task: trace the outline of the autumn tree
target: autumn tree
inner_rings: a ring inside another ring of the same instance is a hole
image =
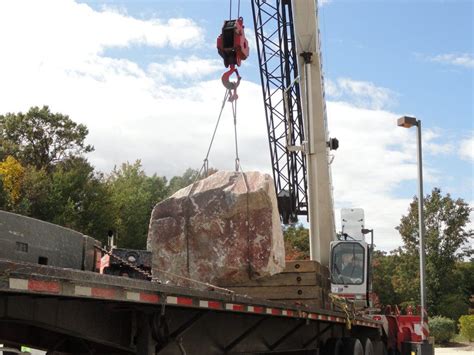
[[[22,113],[9,113],[0,116],[0,159],[4,159],[6,156],[11,155],[21,162],[23,166],[30,165],[39,169],[45,169],[50,170],[53,165],[72,156],[78,156],[93,151],[93,146],[85,144],[85,139],[88,133],[88,129],[84,125],[75,123],[66,115],[51,112],[48,106],[41,107],[32,107],[26,114]]]
[[[309,259],[310,255],[309,244],[309,230],[301,224],[291,225],[285,226],[283,230],[285,247],[286,259],[289,260],[300,260]]]
[[[16,205],[21,196],[21,192],[25,170],[23,166],[15,158],[11,156],[7,156],[4,161],[0,162],[0,179],[2,183],[3,194],[6,204],[12,208]]]

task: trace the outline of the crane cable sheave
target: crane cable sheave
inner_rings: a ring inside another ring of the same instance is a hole
[[[222,74],[221,80],[223,84],[230,92],[229,101],[235,101],[238,97],[237,92],[237,88],[240,84],[241,78],[237,69],[236,66],[240,66],[242,61],[246,59],[249,55],[249,49],[248,42],[245,36],[244,29],[243,18],[239,17],[238,19],[228,20],[224,21],[221,34],[217,37],[217,47],[219,55],[223,58],[225,67],[230,69],[226,72]],[[236,81],[230,81],[230,77],[234,74],[238,77]]]

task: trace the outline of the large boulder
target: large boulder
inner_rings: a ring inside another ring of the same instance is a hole
[[[223,284],[228,285],[241,283],[247,280],[275,274],[282,271],[285,265],[284,244],[273,181],[269,175],[257,172],[240,173],[220,171],[177,192],[169,198],[157,204],[153,210],[150,223],[147,245],[148,250],[153,251],[152,268],[153,275],[162,281],[185,286],[199,287],[201,285],[171,274],[216,285]]]

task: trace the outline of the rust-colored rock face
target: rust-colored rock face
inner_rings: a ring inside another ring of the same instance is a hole
[[[153,275],[164,281],[168,281],[173,284],[198,287],[198,284],[160,272],[162,270],[185,277],[216,285],[223,284],[237,284],[248,280],[274,274],[283,271],[285,260],[283,239],[273,182],[269,175],[256,172],[241,173],[221,171],[179,191],[166,200],[157,204],[152,212],[147,243],[147,248],[153,252]]]

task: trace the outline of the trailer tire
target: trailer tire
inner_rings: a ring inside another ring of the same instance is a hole
[[[344,338],[343,341],[344,345],[343,350],[343,355],[364,355],[364,350],[362,345],[359,339],[355,338]]]
[[[343,355],[343,349],[344,345],[342,340],[339,338],[329,338],[325,343],[322,349],[322,355]]]
[[[375,355],[387,355],[388,353],[384,343],[380,340],[378,340],[373,342],[374,354]]]
[[[364,355],[375,355],[374,347],[372,342],[370,338],[361,338],[360,340],[363,346],[364,351]]]

